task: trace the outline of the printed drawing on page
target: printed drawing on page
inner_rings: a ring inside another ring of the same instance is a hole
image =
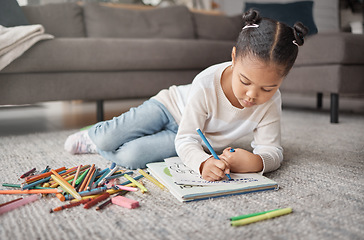
[[[217,185],[234,184],[239,183],[239,184],[243,183],[247,183],[259,181],[257,177],[257,173],[246,174],[242,174],[232,173],[230,175],[232,179],[231,181],[225,178],[220,181],[207,181],[202,178],[201,175],[189,168],[181,161],[179,157],[173,157],[164,160],[171,174],[173,179],[176,184],[193,185],[210,185],[212,186]]]

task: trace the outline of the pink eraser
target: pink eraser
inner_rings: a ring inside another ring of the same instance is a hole
[[[135,200],[130,199],[122,196],[116,196],[111,199],[112,203],[126,208],[133,209],[139,207],[139,202]]]

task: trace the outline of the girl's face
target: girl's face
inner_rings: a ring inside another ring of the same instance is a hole
[[[236,58],[235,55],[235,47],[232,54],[232,91],[237,103],[243,108],[247,108],[267,102],[276,92],[279,88],[282,82],[284,77],[280,74],[282,69],[280,66],[271,63],[269,64],[252,57]]]

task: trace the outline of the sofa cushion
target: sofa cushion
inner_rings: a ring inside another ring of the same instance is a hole
[[[173,38],[185,39],[194,38],[194,33],[192,15],[186,6],[177,6],[162,8],[156,8],[145,10],[141,10],[117,8],[102,6],[96,3],[88,3],[84,5],[85,23],[88,37],[105,38]]]
[[[54,3],[56,4],[51,4],[32,6],[34,5],[26,6],[22,7],[25,14],[31,24],[41,24],[44,26],[46,33],[52,34],[56,37],[85,37],[85,31],[83,21],[82,7],[81,7],[75,3]]]
[[[195,25],[196,37],[202,39],[223,40],[227,40],[236,41],[239,34],[243,26],[242,19],[241,15],[236,16],[214,15],[205,14],[199,13],[193,13]]]
[[[308,37],[305,41],[304,45],[299,47],[299,51],[295,66],[315,66],[333,64],[356,65],[364,65],[364,34],[338,33],[318,33],[318,34]]]
[[[21,8],[16,0],[0,0],[0,25],[1,25],[5,27],[12,27],[22,25],[28,25],[29,23],[24,14]]]
[[[309,28],[309,35],[316,34],[318,31],[315,23],[313,17],[313,1],[297,1],[299,2],[285,3],[253,3],[247,2],[245,6],[245,11],[246,11],[252,8],[257,10],[260,12],[261,16],[277,20],[283,22],[292,27],[296,22],[300,21]]]
[[[57,38],[49,41],[39,42],[12,63],[2,70],[3,73],[15,73],[60,72],[78,72],[89,71],[93,72],[104,71],[136,71],[159,70],[185,70],[202,69],[214,64],[230,60],[232,48],[235,42],[231,41],[198,40],[192,39],[132,39],[110,38]]]

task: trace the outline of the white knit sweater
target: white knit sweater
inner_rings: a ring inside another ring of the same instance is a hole
[[[177,153],[184,163],[195,171],[199,173],[200,164],[212,156],[204,151],[207,149],[195,129],[200,128],[216,152],[220,152],[225,148],[231,146],[240,147],[235,145],[241,138],[249,134],[253,133],[254,137],[251,144],[253,148],[253,153],[260,155],[263,160],[264,167],[262,173],[276,170],[280,165],[283,158],[283,150],[280,143],[281,133],[280,123],[281,115],[281,95],[278,90],[271,99],[265,103],[248,108],[239,109],[233,106],[226,97],[221,86],[221,77],[224,70],[231,65],[231,62],[224,62],[210,67],[198,74],[190,85],[178,86],[172,86],[167,90],[163,90],[154,97],[157,100],[164,104],[180,126],[175,140],[175,144]]]

